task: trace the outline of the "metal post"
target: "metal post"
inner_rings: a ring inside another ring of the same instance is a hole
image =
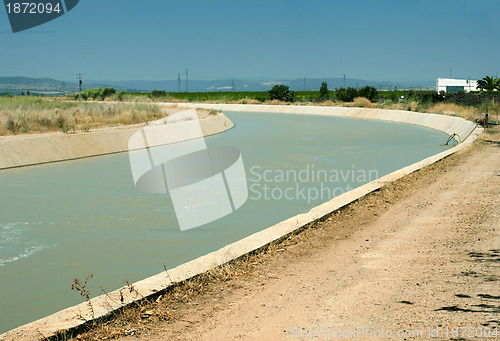
[[[81,93],[82,89],[82,74],[77,74],[77,78],[79,82],[78,84],[79,86],[79,93]]]

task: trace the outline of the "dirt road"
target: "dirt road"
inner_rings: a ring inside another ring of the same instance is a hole
[[[152,308],[152,317],[137,323],[122,321],[118,326],[132,336],[122,336],[122,340],[280,340],[319,337],[345,339],[376,340],[390,339],[403,340],[426,339],[432,336],[436,340],[477,340],[480,332],[484,335],[500,325],[500,135],[498,131],[483,135],[484,140],[462,155],[457,155],[416,173],[365,198],[313,228],[291,238],[266,255],[251,260],[252,271],[206,285],[203,294],[177,302],[165,302],[163,314]],[[500,340],[492,334],[487,340]],[[177,318],[166,318],[170,311]]]

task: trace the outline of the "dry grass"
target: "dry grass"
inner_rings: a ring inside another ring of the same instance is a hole
[[[270,101],[265,101],[264,104],[279,105],[285,105],[290,104],[290,103],[283,101],[275,99],[274,99]]]
[[[163,115],[158,105],[141,103],[103,103],[81,102],[70,102],[29,97],[10,97],[0,98],[0,135],[7,135],[37,133],[43,133],[61,131],[65,132],[86,131],[97,128],[142,123],[161,118]]]
[[[454,116],[459,116],[467,120],[473,121],[481,116],[481,113],[479,109],[472,107],[465,107],[454,104],[446,103],[440,103],[433,105],[428,108],[428,112],[436,113]]]
[[[258,100],[249,98],[244,98],[246,99],[241,99],[236,101],[232,101],[228,103],[235,104],[262,104],[262,102]]]
[[[334,102],[330,100],[326,100],[322,102],[321,105],[324,106],[338,106],[338,103],[336,102]]]
[[[372,102],[368,99],[363,97],[356,97],[354,100],[354,105],[355,107],[366,108],[372,108],[373,106]]]

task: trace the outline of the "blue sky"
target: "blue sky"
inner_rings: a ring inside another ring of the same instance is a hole
[[[75,79],[77,73],[82,73],[87,80],[153,80],[174,79],[188,67],[191,79],[247,78],[274,79],[342,77],[344,73],[350,78],[373,80],[411,80],[432,81],[438,77],[449,77],[451,68],[453,77],[464,77],[480,78],[500,72],[500,30],[497,19],[500,9],[500,0],[414,0],[394,1],[353,0],[347,1],[325,0],[269,0],[265,1],[215,0],[81,0],[77,7],[60,18],[28,31],[12,34],[5,10],[0,9],[0,76],[48,77],[65,80]]]

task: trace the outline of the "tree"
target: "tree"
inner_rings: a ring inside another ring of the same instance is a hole
[[[500,79],[498,78],[486,76],[482,79],[477,81],[477,87],[481,90],[483,91],[492,92],[496,89],[496,90],[500,90]]]
[[[271,100],[275,99],[284,101],[289,102],[293,102],[295,97],[295,92],[289,90],[289,87],[285,85],[275,85],[272,89],[268,91]]]
[[[328,97],[328,89],[327,82],[322,82],[319,93],[318,101],[323,101],[327,99]]]

